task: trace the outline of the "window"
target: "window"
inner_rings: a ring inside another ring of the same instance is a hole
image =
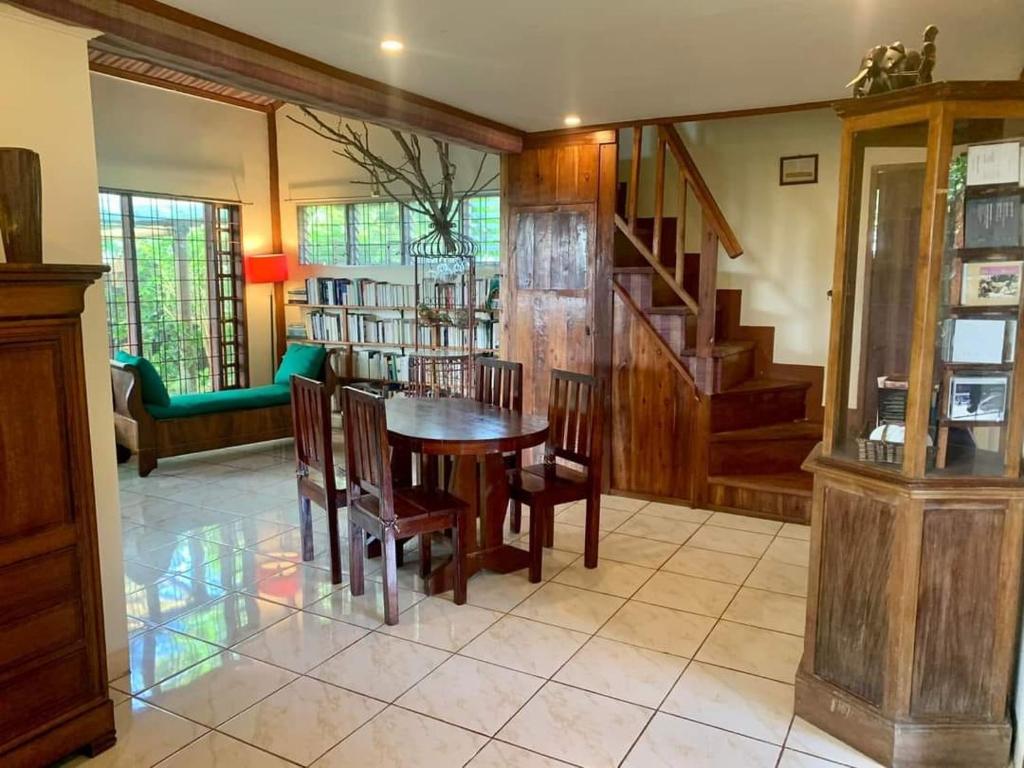
[[[320,265],[400,265],[406,262],[410,244],[429,231],[429,223],[424,215],[402,209],[397,203],[373,201],[361,203],[308,205],[298,207],[300,263]],[[496,195],[484,195],[466,199],[455,227],[474,239],[478,247],[478,261],[498,263],[500,254],[500,201]]]
[[[171,394],[198,393],[247,385],[239,206],[183,199],[100,191],[102,256],[111,269],[105,282],[110,354],[120,350],[144,356],[156,367]]]

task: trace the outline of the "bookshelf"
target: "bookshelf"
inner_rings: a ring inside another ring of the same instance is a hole
[[[401,387],[409,383],[409,355],[448,357],[469,354],[470,345],[477,353],[497,353],[499,333],[498,275],[476,278],[473,292],[456,282],[433,279],[423,279],[417,292],[417,285],[364,278],[310,277],[302,287],[289,290],[286,304],[288,339],[343,350],[341,376]],[[466,315],[465,296],[476,295],[472,325]],[[471,324],[475,338],[466,339],[467,329]],[[432,297],[414,305],[416,295]]]

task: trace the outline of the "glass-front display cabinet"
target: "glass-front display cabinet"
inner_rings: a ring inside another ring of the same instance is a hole
[[[805,464],[814,475],[810,590],[804,653],[797,679],[797,712],[885,765],[1005,766],[1012,735],[1009,712],[1016,657],[1024,499],[1021,464],[1024,441],[1024,342],[1021,321],[1024,256],[1024,82],[964,82],[932,84],[836,104],[843,125],[837,235],[823,441]]]

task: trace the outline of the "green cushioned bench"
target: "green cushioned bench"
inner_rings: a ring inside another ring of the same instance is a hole
[[[157,459],[292,436],[289,376],[298,374],[324,381],[332,394],[337,384],[335,356],[319,346],[294,344],[289,346],[272,384],[252,388],[223,390],[207,393],[170,396],[155,367],[143,358],[119,352],[111,364],[116,442],[138,455],[140,476],[147,476],[157,465]]]
[[[153,418],[159,420],[225,412],[226,411],[259,408],[278,405],[288,405],[290,401],[290,390],[288,385],[280,384],[272,384],[263,386],[236,390],[224,390],[208,393],[172,396],[168,406],[146,404],[145,408]]]

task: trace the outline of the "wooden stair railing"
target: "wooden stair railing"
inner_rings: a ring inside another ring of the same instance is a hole
[[[628,183],[625,218],[616,215],[615,224],[661,278],[670,286],[683,303],[696,316],[696,384],[702,392],[711,392],[713,387],[713,368],[712,357],[715,341],[715,308],[717,285],[717,263],[719,244],[732,259],[742,254],[743,249],[674,126],[661,124],[654,126],[657,133],[655,162],[653,235],[650,248],[638,231],[642,152],[643,124],[633,126],[632,157]],[[687,199],[691,191],[701,210],[701,253],[697,298],[684,289],[686,214]],[[669,155],[677,167],[679,210],[676,225],[673,269],[669,270],[661,261],[666,176],[665,161]]]

